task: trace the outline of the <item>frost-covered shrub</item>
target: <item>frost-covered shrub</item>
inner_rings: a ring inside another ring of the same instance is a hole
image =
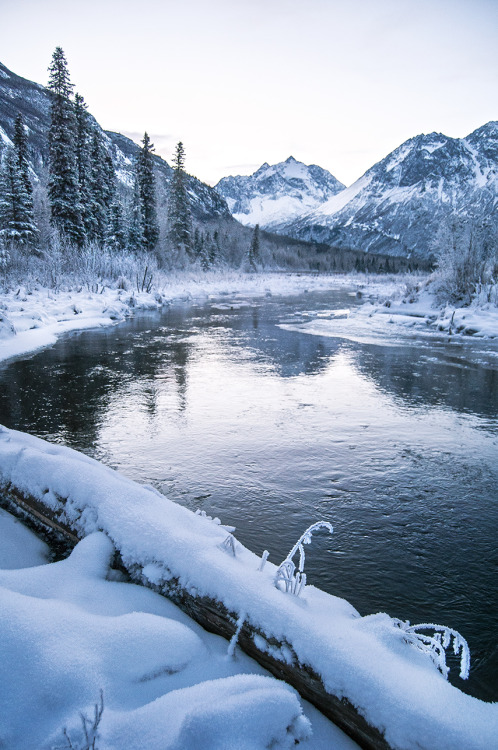
[[[275,578],[275,586],[283,590],[288,593],[298,596],[306,584],[306,575],[304,572],[305,554],[303,544],[311,544],[313,531],[323,527],[327,528],[333,534],[333,527],[329,522],[319,521],[309,527],[298,540],[278,569]],[[299,549],[299,565],[296,573],[296,567],[292,559]]]
[[[483,288],[495,286],[498,278],[498,229],[495,222],[476,222],[470,218],[462,218],[441,224],[433,245],[437,258],[437,267],[434,287],[441,302],[468,305],[479,295]]]
[[[460,655],[460,678],[468,679],[470,667],[470,652],[466,640],[455,630],[439,625],[427,623],[410,626],[409,621],[395,620],[395,625],[403,630],[407,642],[413,645],[421,651],[428,654],[440,672],[447,678],[450,669],[446,664],[446,651],[453,642],[453,651],[456,656]]]
[[[54,750],[97,750],[96,742],[99,737],[99,733],[98,729],[101,721],[104,709],[103,692],[101,689],[100,694],[99,702],[95,704],[93,720],[81,711],[80,716],[82,729],[80,742],[73,740],[67,728],[63,728],[64,745],[58,745]]]

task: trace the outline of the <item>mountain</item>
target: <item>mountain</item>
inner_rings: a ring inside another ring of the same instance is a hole
[[[463,139],[454,139],[438,133],[417,136],[407,141],[371,168],[356,182],[307,214],[280,226],[278,232],[303,240],[324,243],[339,248],[355,249],[370,253],[382,253],[393,256],[428,258],[431,254],[431,244],[442,221],[453,216],[471,216],[477,219],[497,219],[498,191],[498,122],[491,121]]]
[[[18,113],[22,113],[28,134],[28,147],[34,179],[43,179],[48,163],[47,135],[50,124],[50,95],[48,90],[42,86],[16,75],[0,63],[0,153],[3,146],[12,143],[15,120]],[[133,163],[141,147],[121,134],[102,130],[96,121],[92,118],[96,127],[100,128],[107,148],[112,158],[118,180],[123,184],[125,190],[131,186],[133,181]],[[192,212],[194,217],[201,221],[217,219],[230,219],[230,214],[227,204],[217,192],[194,177],[188,175],[188,188],[192,203]],[[158,188],[158,197],[166,195],[173,169],[157,154],[154,158]]]
[[[222,178],[215,188],[226,201],[234,217],[243,224],[253,226],[257,224],[269,231],[279,231],[280,226],[300,217],[318,207],[345,187],[327,171],[316,165],[307,166],[290,156],[286,161],[271,166],[266,163],[250,176],[233,176]]]

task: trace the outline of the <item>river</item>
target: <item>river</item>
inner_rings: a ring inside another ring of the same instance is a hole
[[[410,336],[383,340],[317,336],[281,327],[290,321],[361,304],[354,294],[341,290],[286,297],[212,299],[201,303],[178,303],[161,312],[143,313],[116,327],[66,336],[51,348],[0,367],[0,423],[78,449],[194,510],[199,509],[236,527],[235,536],[258,555],[269,549],[271,562],[280,563],[305,528],[318,519],[332,522],[334,533],[318,532],[306,552],[307,582],[349,600],[363,615],[380,611],[414,623],[433,622],[456,628],[468,639],[472,655],[471,679],[463,684],[452,664],[452,682],[484,700],[498,700],[498,546],[498,369],[495,346]]]

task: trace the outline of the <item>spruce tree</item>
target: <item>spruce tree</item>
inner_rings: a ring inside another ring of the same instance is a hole
[[[259,224],[256,224],[254,228],[253,234],[250,247],[248,255],[249,264],[252,270],[257,270],[257,265],[260,261],[260,229]]]
[[[131,211],[128,230],[128,247],[133,252],[139,252],[145,248],[145,244],[143,228],[143,221],[141,200],[139,183],[137,174],[135,174],[133,197],[131,207]]]
[[[71,98],[73,86],[70,81],[67,63],[62,48],[56,47],[49,70],[50,75],[48,87],[51,94],[51,123],[49,133],[49,183],[48,187],[52,224],[68,239],[81,247],[85,239],[85,235],[80,197],[76,151],[77,134],[75,113]]]
[[[195,260],[195,254],[193,246],[193,237],[192,222],[186,175],[184,168],[185,164],[185,153],[183,143],[178,142],[173,161],[173,174],[170,185],[168,209],[169,231],[170,242],[177,251],[183,249],[191,260]]]
[[[142,142],[143,145],[138,157],[136,170],[139,189],[143,228],[144,246],[148,251],[152,251],[156,246],[159,236],[159,228],[157,220],[156,199],[155,183],[153,159],[154,146],[150,141],[149,135],[145,132]]]
[[[108,230],[106,242],[106,246],[115,251],[123,251],[126,246],[126,234],[124,230],[123,212],[121,203],[116,199],[111,205],[109,213]]]
[[[33,219],[31,199],[27,192],[15,150],[10,146],[5,150],[0,171],[0,237],[5,245],[12,242],[24,245],[32,245],[36,242],[37,232]]]
[[[33,189],[29,175],[29,165],[28,144],[24,121],[21,113],[18,113],[15,121],[15,125],[13,142],[16,153],[19,168],[23,181],[26,192],[31,202]]]
[[[74,104],[74,108],[76,121],[76,159],[78,175],[78,181],[81,205],[82,217],[87,238],[91,238],[94,233],[94,225],[92,213],[91,182],[91,154],[90,154],[92,131],[86,103],[81,95],[76,92]]]
[[[101,134],[97,128],[93,128],[90,157],[91,167],[90,171],[89,190],[91,209],[91,230],[88,238],[103,245],[107,237],[110,207],[115,193],[114,180],[114,170],[112,164],[109,170],[109,163],[110,159],[105,148]]]

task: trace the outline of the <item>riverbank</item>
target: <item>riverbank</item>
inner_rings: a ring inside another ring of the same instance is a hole
[[[244,298],[301,294],[311,291],[350,288],[365,303],[352,310],[341,311],[342,315],[333,310],[329,319],[304,321],[299,330],[320,335],[359,336],[373,334],[391,335],[393,330],[422,334],[488,338],[498,338],[498,308],[482,299],[469,307],[458,307],[438,304],[436,296],[424,277],[404,276],[376,276],[363,274],[318,276],[302,274],[249,274],[229,272],[191,275],[183,274],[163,278],[158,287],[150,292],[96,285],[91,289],[81,288],[56,291],[42,287],[18,287],[0,295],[0,361],[27,354],[53,344],[60,336],[69,332],[117,324],[140,310],[160,309],[177,301],[190,301],[224,297],[232,306]]]
[[[299,294],[312,290],[324,290],[348,287],[386,295],[394,293],[398,282],[393,277],[353,276],[309,276],[301,274],[270,274],[209,273],[198,275],[187,274],[165,277],[157,288],[149,292],[95,285],[92,289],[79,288],[56,291],[42,287],[18,287],[0,295],[0,361],[30,353],[52,344],[62,335],[68,332],[117,324],[140,310],[160,309],[174,302],[223,297],[235,303],[239,297],[257,297]]]

